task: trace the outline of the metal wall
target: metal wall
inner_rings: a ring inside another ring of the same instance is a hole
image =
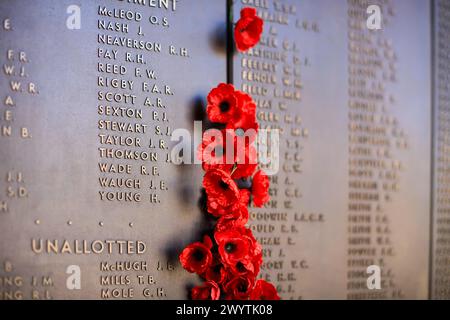
[[[448,139],[449,63],[449,1],[398,0],[370,1],[382,8],[381,30],[370,30],[366,27],[368,2],[352,0],[216,1],[28,1],[0,2],[0,98],[0,299],[123,299],[184,299],[197,278],[181,269],[176,256],[185,245],[198,239],[206,224],[199,203],[202,174],[200,166],[170,164],[171,132],[183,127],[194,136],[194,120],[202,120],[206,96],[211,88],[228,79],[257,100],[259,127],[280,131],[280,171],[271,178],[271,201],[262,209],[251,208],[250,226],[265,250],[261,276],[275,283],[283,299],[420,299],[449,297]],[[254,6],[266,23],[260,44],[245,54],[226,50],[227,9],[237,21],[242,6]],[[379,265],[382,277],[381,290],[367,289],[367,266]],[[81,271],[81,290],[73,279]]]

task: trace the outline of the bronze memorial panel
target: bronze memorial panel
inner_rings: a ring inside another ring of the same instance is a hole
[[[260,44],[246,53],[236,55],[234,62],[234,78],[237,86],[253,95],[259,104],[258,118],[261,126],[280,130],[280,172],[272,178],[272,200],[266,208],[253,210],[251,224],[264,245],[266,240],[264,276],[277,283],[284,299],[307,298],[369,299],[428,298],[428,282],[430,205],[431,99],[430,76],[430,5],[425,1],[369,1],[382,7],[383,17],[382,30],[369,30],[366,26],[368,1],[347,0],[337,1],[260,1],[236,0],[234,15],[238,18],[241,5],[254,4],[266,24]],[[368,290],[366,282],[368,275],[365,270],[371,265],[379,265],[382,272],[382,290]],[[414,33],[409,32],[414,20]]]
[[[450,141],[449,137],[450,129],[450,0],[439,0],[434,2],[434,84],[434,131],[433,144],[434,148],[433,179],[434,184],[433,193],[433,215],[432,262],[432,276],[430,290],[430,296],[434,299],[450,299],[450,184]]]
[[[147,1],[145,5],[123,1],[0,1],[0,15],[2,22],[9,21],[10,31],[2,27],[0,44],[2,71],[0,79],[2,107],[1,134],[1,209],[0,224],[1,298],[48,299],[90,298],[179,299],[187,296],[186,285],[196,279],[179,267],[177,252],[195,238],[201,216],[197,203],[202,174],[200,166],[179,166],[169,163],[170,135],[174,128],[193,130],[194,110],[209,92],[211,84],[226,81],[226,53],[217,48],[214,34],[225,26],[226,7],[224,1]],[[81,271],[81,290],[76,290],[76,284],[66,284],[68,276]],[[78,11],[81,18],[79,26],[76,21]]]

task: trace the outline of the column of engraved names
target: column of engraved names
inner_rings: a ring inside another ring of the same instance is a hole
[[[38,87],[35,81],[31,81],[28,72],[28,68],[30,65],[30,60],[26,51],[15,48],[7,48],[3,56],[5,59],[2,64],[3,75],[7,82],[6,91],[3,98],[0,122],[0,137],[3,141],[13,143],[20,143],[25,140],[29,140],[33,137],[28,127],[23,125],[20,115],[25,110],[21,106],[34,99],[39,94]],[[11,207],[10,203],[16,200],[26,199],[29,195],[26,185],[23,171],[18,168],[11,168],[0,173],[3,178],[2,180],[5,184],[4,193],[0,194],[0,213],[6,213],[11,212]],[[1,33],[12,33],[12,21],[9,17],[3,20]],[[7,155],[6,147],[4,151]],[[26,148],[26,145],[21,146]]]
[[[435,202],[435,243],[433,264],[434,268],[433,287],[432,297],[439,299],[450,299],[450,0],[440,0],[435,3],[437,3],[437,36],[436,43],[437,47],[436,52],[437,80],[436,87],[437,93],[436,97],[437,111],[437,132],[435,137],[437,145],[437,156],[435,162],[436,187]]]
[[[173,95],[171,87],[160,83],[156,72],[147,61],[147,54],[163,54],[163,48],[160,42],[148,40],[142,29],[149,25],[150,21],[143,21],[146,16],[139,11],[115,8],[111,6],[98,6],[98,45],[98,83],[99,145],[100,160],[99,167],[101,175],[99,182],[101,188],[99,195],[101,200],[123,202],[140,202],[145,201],[157,204],[161,202],[161,192],[168,190],[165,181],[159,177],[158,163],[163,159],[168,160],[166,137],[170,134],[165,102],[162,98]]]
[[[166,200],[168,188],[166,181],[160,174],[160,167],[170,165],[168,142],[171,132],[168,110],[174,93],[173,87],[164,81],[164,69],[156,63],[161,55],[188,57],[187,49],[175,50],[175,46],[164,43],[160,39],[169,39],[170,21],[164,13],[169,11],[173,13],[177,10],[175,1],[142,1],[123,6],[121,1],[98,6],[97,64],[98,106],[97,104],[99,140],[99,199],[108,203],[146,204],[154,207]],[[158,282],[153,273],[162,270],[173,270],[171,264],[161,268],[161,262],[156,259],[152,261],[124,261],[102,262],[99,269],[104,274],[100,280],[102,298],[166,298],[165,288],[158,286]],[[149,215],[158,211],[148,210]],[[128,227],[134,227],[131,221]]]
[[[395,97],[389,89],[397,82],[396,73],[397,56],[391,40],[381,32],[367,30],[366,24],[366,10],[369,2],[358,0],[348,0],[349,78],[348,124],[349,136],[349,184],[348,207],[348,249],[347,272],[347,298],[352,299],[397,298],[402,297],[403,293],[396,285],[395,276],[389,265],[390,258],[396,254],[391,238],[392,227],[389,214],[389,205],[399,188],[400,173],[403,169],[403,163],[395,158],[396,150],[408,149],[407,138],[399,125],[398,119],[389,112],[395,105]],[[371,265],[378,265],[382,271],[381,290],[369,290],[367,286],[367,277],[366,268]],[[385,17],[383,28],[389,28],[389,19],[394,19],[393,1],[375,1],[382,9]]]
[[[241,73],[239,81],[242,90],[249,93],[254,98],[258,108],[257,117],[261,129],[272,130],[279,130],[280,137],[279,172],[270,177],[271,186],[269,190],[271,200],[263,209],[251,208],[250,228],[255,232],[256,237],[263,247],[263,263],[261,277],[273,282],[284,299],[301,298],[301,294],[298,290],[300,271],[304,268],[308,268],[308,262],[297,255],[293,255],[299,233],[299,223],[310,221],[310,216],[299,212],[299,202],[302,196],[298,181],[302,171],[302,156],[303,143],[309,136],[298,111],[302,92],[301,69],[308,66],[307,58],[301,55],[299,45],[294,38],[288,36],[293,31],[318,32],[318,25],[309,21],[300,21],[297,17],[297,7],[293,2],[281,1],[261,2],[256,6],[259,16],[264,20],[265,30],[258,46],[241,55],[239,61]],[[255,6],[253,2],[243,0],[241,4]]]
[[[39,106],[39,85],[32,79],[33,75],[28,72],[33,64],[31,58],[27,52],[27,45],[19,47],[1,47],[6,50],[2,55],[2,69],[7,85],[2,93],[2,107],[0,121],[0,140],[3,156],[11,156],[9,145],[24,151],[32,146],[32,130],[23,122],[22,116],[33,111],[28,106]],[[0,300],[14,300],[31,299],[35,300],[52,298],[53,277],[44,271],[36,272],[26,276],[18,272],[16,263],[12,260],[3,260],[3,255],[0,259]],[[28,187],[29,181],[26,177],[25,171],[16,165],[10,168],[4,167],[0,173],[2,180],[0,197],[0,224],[7,224],[1,219],[13,215],[20,221],[27,217],[21,215],[17,209],[18,201],[26,201],[31,196]],[[1,20],[0,37],[6,38],[11,35],[20,35],[20,27],[14,23],[14,17],[5,17]]]

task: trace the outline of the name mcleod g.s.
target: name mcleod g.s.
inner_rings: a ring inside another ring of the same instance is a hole
[[[135,254],[140,255],[146,253],[146,245],[144,241],[126,240],[84,240],[46,239],[37,239],[33,238],[31,241],[31,248],[34,253],[39,254],[74,254],[78,255],[85,254],[122,254],[131,255]]]

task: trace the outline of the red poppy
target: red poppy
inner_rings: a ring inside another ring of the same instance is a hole
[[[232,173],[232,179],[248,178],[253,174],[257,166],[257,154],[256,149],[253,145],[254,137],[246,135],[240,136],[233,130],[227,129],[220,131],[216,129],[211,129],[204,132],[202,142],[198,149],[198,157],[202,162],[202,168],[206,171],[213,169],[218,169]]]
[[[193,288],[191,292],[191,296],[193,300],[219,300],[220,296],[220,289],[216,282],[210,281],[206,281],[203,285],[199,286]]]
[[[249,216],[248,210],[248,206],[250,194],[249,190],[241,189],[240,192],[240,200],[239,198],[240,205],[238,209],[231,213],[221,216],[218,221],[215,228],[216,232],[219,231],[223,231],[234,228],[244,227],[248,220]]]
[[[252,233],[251,230],[244,227],[236,227],[232,229],[226,229],[222,231],[216,231],[214,237],[218,246],[218,251],[225,266],[230,269],[233,274],[240,275],[248,273],[252,273],[256,274],[259,270],[262,260],[262,251],[260,246],[257,242]]]
[[[258,129],[258,125],[256,121],[256,105],[251,96],[246,93],[236,90],[235,94],[238,100],[238,107],[235,112],[232,121],[227,122],[227,129],[240,129],[245,132],[250,129],[253,129],[256,133]],[[253,135],[257,135],[254,132]]]
[[[256,283],[254,288],[250,295],[250,300],[280,300],[280,298],[278,295],[276,288],[270,283],[264,280],[258,280]]]
[[[198,149],[198,157],[202,162],[202,168],[206,171],[213,169],[220,169],[227,172],[231,172],[234,162],[233,158],[231,161],[227,160],[226,143],[226,135],[225,131],[221,131],[216,129],[211,129],[203,132],[202,143]]]
[[[240,196],[239,189],[229,173],[219,169],[213,169],[206,172],[203,181],[203,185],[207,195],[207,204],[208,212],[216,216],[221,216],[233,212],[238,208]]]
[[[216,283],[221,284],[225,282],[227,278],[227,272],[224,266],[218,258],[215,258],[214,261],[207,270],[203,276],[206,280],[213,281]]]
[[[263,20],[256,15],[256,9],[247,7],[242,9],[240,13],[240,18],[236,24],[234,33],[236,46],[239,51],[245,51],[255,46],[259,42],[263,29]]]
[[[266,174],[261,170],[257,171],[253,178],[252,185],[252,191],[253,201],[256,207],[262,207],[265,203],[269,201],[270,197],[268,192],[270,183],[268,178]]]
[[[251,252],[251,248],[252,244],[244,236],[241,231],[241,228],[233,228],[235,229],[230,229],[220,232],[216,232],[214,236],[218,245],[218,250],[221,257],[224,263],[229,266],[234,266],[237,262],[248,259]]]
[[[241,189],[240,192],[240,205],[243,207],[247,208],[249,203],[250,197],[250,191],[246,189]]]
[[[251,176],[254,172],[258,166],[257,157],[257,153],[256,149],[253,145],[252,141],[243,136],[235,135],[235,156],[235,164],[236,166],[231,176],[235,179],[247,178]]]
[[[233,278],[223,286],[226,293],[226,300],[247,300],[254,287],[255,279],[253,275],[249,274],[244,276],[237,276]]]
[[[215,230],[216,232],[220,232],[234,228],[237,228],[244,227],[248,221],[249,216],[248,209],[245,207],[241,207],[240,209],[236,211],[240,214],[238,216],[232,215],[225,215],[219,218],[217,222]]]
[[[252,256],[251,260],[244,263],[243,264],[243,269],[244,267],[247,272],[250,272],[254,274],[258,274],[260,270],[260,266],[261,266],[263,261],[262,256],[262,250],[261,245],[257,242],[250,230],[248,230],[254,243],[253,249]]]
[[[211,251],[212,243],[211,239],[206,235],[203,242],[196,242],[189,245],[182,251],[179,257],[180,261],[182,265],[187,271],[192,273],[203,274],[208,268],[211,264],[213,259]]]
[[[262,263],[262,253],[260,249],[261,248],[258,248],[258,252],[257,254],[255,250],[253,253],[254,254],[252,258],[239,261],[236,262],[228,267],[229,272],[234,276],[244,276],[250,274],[258,274],[260,270],[260,267]]]
[[[220,123],[227,123],[234,117],[237,108],[238,100],[234,86],[230,84],[220,83],[217,88],[212,89],[207,98],[208,103],[207,108],[207,114],[210,121]]]
[[[212,89],[207,98],[208,102],[207,110],[208,118],[213,122],[226,124],[226,128],[234,130],[237,129],[243,130],[248,136],[251,135],[255,137],[258,130],[258,125],[256,121],[256,105],[252,98],[248,94],[235,89],[233,85],[222,83],[217,88]],[[248,129],[253,129],[250,133],[246,133]]]
[[[262,249],[260,245],[256,240],[253,235],[250,229],[246,228],[239,228],[245,237],[251,244],[251,249],[247,258],[238,261],[231,265],[230,264],[230,269],[234,275],[242,275],[250,273],[256,275],[259,273],[260,267],[263,261],[262,258]]]

